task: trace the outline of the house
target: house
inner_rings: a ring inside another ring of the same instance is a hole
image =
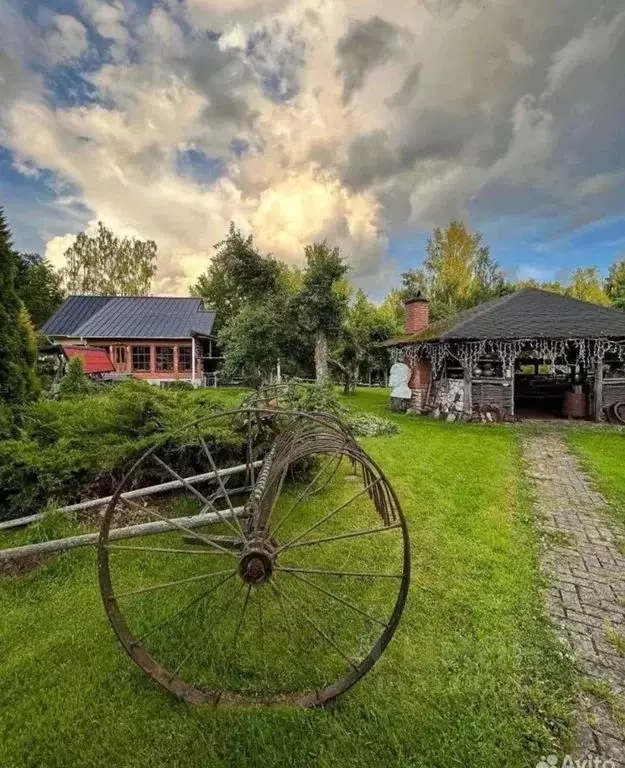
[[[186,380],[197,386],[207,382],[218,370],[221,358],[213,331],[215,312],[204,310],[201,299],[190,297],[120,296],[81,296],[70,296],[40,330],[55,344],[60,345],[72,356],[77,346],[82,348],[81,356],[86,365],[103,350],[107,353],[115,372],[158,383],[174,380]]]
[[[410,368],[411,407],[418,411],[436,411],[452,418],[470,418],[489,409],[501,416],[558,416],[603,418],[606,409],[625,400],[625,312],[536,289],[527,289],[495,299],[446,319],[430,323],[428,302],[419,295],[406,302],[404,334],[383,343],[392,350],[395,361],[404,361]]]

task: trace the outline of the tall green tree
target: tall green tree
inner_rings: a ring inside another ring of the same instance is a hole
[[[150,292],[152,279],[156,271],[157,246],[154,241],[117,236],[101,222],[98,222],[98,231],[96,235],[90,236],[83,232],[78,235],[73,245],[65,251],[66,266],[62,272],[66,293],[132,296],[136,295],[144,295]]]
[[[339,337],[348,304],[348,293],[345,277],[349,269],[338,248],[331,248],[324,242],[306,246],[305,251],[306,266],[303,275],[303,286],[298,298],[300,323],[302,327],[315,338],[315,373],[318,384],[326,382],[329,377],[328,363],[329,357],[329,342]]]
[[[16,289],[19,297],[25,306],[35,327],[40,328],[53,314],[63,301],[62,276],[47,260],[35,253],[18,253],[17,261]]]
[[[15,283],[17,271],[17,257],[12,247],[11,233],[5,218],[3,210],[0,206],[0,400],[13,405],[23,402],[37,393],[37,382],[35,371],[37,352],[34,330],[24,307],[17,294]]]
[[[286,267],[270,256],[261,254],[256,248],[252,234],[245,238],[232,222],[227,237],[215,245],[216,252],[209,266],[191,288],[191,293],[204,299],[206,305],[216,311],[216,322],[218,327],[224,327],[249,303],[258,303],[263,301],[270,295],[279,292],[284,282],[291,278],[285,274]]]
[[[619,260],[613,263],[610,267],[606,283],[606,293],[613,303],[615,307],[625,310],[625,256]]]
[[[420,290],[429,298],[431,319],[440,319],[494,297],[502,295],[510,290],[500,266],[493,260],[488,248],[482,244],[482,234],[469,232],[463,221],[454,220],[444,229],[436,228],[428,241],[423,268],[409,270],[402,275],[405,296]]]
[[[604,285],[598,270],[596,267],[589,267],[585,268],[579,267],[573,273],[566,291],[568,296],[592,303],[600,305],[608,306],[612,303],[610,298],[604,289]]]

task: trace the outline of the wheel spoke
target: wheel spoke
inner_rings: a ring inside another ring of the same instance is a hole
[[[204,638],[200,637],[194,642],[189,650],[170,675],[170,681],[177,677],[182,668],[200,646]],[[223,617],[228,611],[232,604],[232,600],[228,599],[211,625],[211,629],[215,629],[218,625]]]
[[[332,460],[330,458],[321,468],[299,496],[297,498],[286,514],[280,520],[272,532],[272,536],[275,536],[277,532],[292,514],[314,485]],[[337,463],[337,468],[340,461],[340,457]]]
[[[185,533],[192,535],[193,537],[202,541],[206,544],[221,552],[233,556],[237,556],[233,552],[217,544],[208,537],[176,522],[174,518],[168,518],[155,511],[153,508],[144,508],[130,500],[119,497],[122,502],[149,514],[171,525],[173,529],[177,529]]]
[[[154,460],[177,479],[200,500],[202,501],[205,506],[204,511],[210,509],[217,514],[221,522],[229,526],[238,536],[240,532],[236,528],[221,511],[216,508],[212,502],[183,478],[172,468],[157,456],[153,455]],[[216,472],[218,481],[223,482],[217,473],[216,468],[213,463],[214,471]],[[230,504],[231,511],[234,511]],[[228,503],[230,502],[228,497]]]
[[[203,437],[199,431],[198,426],[198,436],[204,452],[209,462],[211,468],[216,475],[218,486],[226,501],[229,509],[235,521],[236,525],[232,523],[227,519],[223,517],[223,522],[227,524],[237,535],[239,535],[246,541],[241,524],[236,515],[230,498],[228,494],[224,483],[218,471],[211,453]],[[213,506],[213,510],[218,513],[221,519],[223,515]]]
[[[369,614],[357,606],[341,597],[318,585],[296,572],[288,571],[291,576],[307,584],[316,590],[328,596],[338,602],[346,606],[375,623],[383,627],[387,627],[387,623]]]
[[[332,646],[335,650],[349,665],[352,669],[356,670],[359,668],[354,663],[332,639],[316,624],[314,620],[295,603],[292,599],[288,597],[284,591],[279,589],[274,582],[269,582],[271,588],[289,604],[293,610],[295,610],[328,644]]]
[[[294,573],[301,573],[325,575],[340,577],[356,577],[367,578],[371,577],[380,578],[396,578],[400,579],[404,578],[404,574],[390,573],[368,572],[343,571],[316,569],[296,568],[280,566],[275,565],[276,570]]]
[[[201,574],[183,579],[159,584],[148,587],[138,589],[112,596],[108,599],[119,599],[131,596],[148,593],[184,584],[207,579],[216,576],[227,574],[233,575],[237,571],[232,569],[224,570]]]
[[[181,609],[177,611],[166,619],[148,630],[132,642],[133,646],[140,644],[143,640],[154,632],[172,622],[178,617],[194,606],[214,592],[224,584],[235,576],[235,571],[226,576],[216,584],[212,586],[207,590],[202,593]]]
[[[149,547],[125,545],[108,544],[104,546],[108,550],[135,552],[162,553],[166,553],[186,555],[208,555],[217,556],[222,554],[221,552],[217,552],[205,550],[185,549],[181,549],[153,547]]]
[[[382,478],[379,477],[364,487],[345,502],[340,505],[329,513],[319,521],[314,524],[283,546],[278,548],[275,554],[287,549],[327,521],[333,517],[339,512],[348,506],[365,493],[381,482]]]
[[[289,545],[289,548],[297,548],[311,546],[333,541],[371,535],[395,529],[401,528],[401,523],[394,523],[389,525],[375,528],[362,530],[328,537],[310,540],[302,541]]]

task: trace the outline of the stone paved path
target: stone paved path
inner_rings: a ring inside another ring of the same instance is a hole
[[[590,753],[612,759],[615,766],[625,766],[625,561],[624,555],[625,531],[610,515],[606,502],[594,489],[565,443],[562,435],[555,432],[525,437],[524,451],[528,474],[536,493],[536,507],[547,543],[541,567],[548,578],[547,606],[560,636],[576,657],[583,677],[583,693],[577,720],[577,737],[580,757]]]

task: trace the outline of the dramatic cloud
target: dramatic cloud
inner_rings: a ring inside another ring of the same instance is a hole
[[[582,0],[562,4],[533,0],[454,0],[199,0],[158,1],[149,8],[128,0],[78,0],[62,13],[24,19],[17,1],[0,0],[0,143],[10,150],[16,171],[41,177],[57,196],[59,206],[82,206],[84,226],[101,218],[120,232],[153,238],[159,243],[159,291],[182,292],[204,268],[231,220],[256,236],[259,246],[292,263],[301,260],[304,244],[325,237],[344,248],[358,283],[369,288],[392,278],[387,244],[395,232],[423,231],[459,214],[474,219],[553,220],[566,229],[625,213],[625,156],[623,134],[625,91],[625,15],[621,0],[606,0],[599,8]],[[73,234],[60,226],[56,233],[47,228],[48,252],[58,264]]]

